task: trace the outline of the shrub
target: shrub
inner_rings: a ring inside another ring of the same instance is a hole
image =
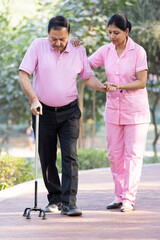
[[[32,169],[31,162],[28,162],[26,159],[14,157],[6,155],[4,156],[0,156],[0,190],[4,189],[5,188],[10,187],[17,184],[30,180],[34,178],[33,170]]]
[[[31,161],[28,162],[26,159],[14,157],[6,155],[4,156],[0,156],[0,190],[7,188],[20,183],[34,179],[34,176],[32,166],[33,162]],[[106,150],[86,149],[78,149],[78,158],[79,170],[84,170],[88,169],[101,168],[107,167],[109,166],[109,162]],[[57,157],[57,165],[56,163],[59,172],[61,172],[61,154],[62,153],[58,152]]]
[[[100,168],[107,167],[109,166],[109,162],[107,152],[106,150],[87,149],[78,149],[78,156],[79,170],[84,170],[89,169]]]
[[[89,169],[100,168],[109,167],[109,161],[108,157],[107,152],[106,150],[88,149],[78,149],[78,158],[79,170],[84,170]],[[57,166],[59,171],[61,172],[61,155],[60,151],[57,155]]]

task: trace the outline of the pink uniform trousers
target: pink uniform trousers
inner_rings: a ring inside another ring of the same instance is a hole
[[[143,157],[148,129],[149,124],[121,125],[115,125],[110,123],[106,123],[107,141],[107,145],[108,155],[110,162],[110,166],[114,181],[115,185],[115,200],[121,202],[130,201],[130,203],[134,205],[135,200],[138,186],[140,179],[142,167]]]

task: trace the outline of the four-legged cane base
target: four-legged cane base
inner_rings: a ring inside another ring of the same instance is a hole
[[[38,186],[37,177],[38,161],[38,147],[39,131],[39,115],[36,115],[36,125],[35,134],[36,132],[35,137],[35,190],[34,207],[32,208],[26,208],[24,211],[23,216],[27,218],[25,219],[31,219],[30,215],[31,211],[37,211],[39,212],[39,216],[40,218],[42,213],[43,214],[42,219],[44,220],[46,219],[45,212],[45,211],[40,208],[37,207],[37,190]],[[38,113],[40,110],[39,106],[37,109]]]
[[[41,213],[42,215],[43,213],[42,220],[45,220],[46,219],[46,215],[44,210],[43,210],[39,208],[35,207],[33,208],[26,208],[24,211],[23,216],[27,218],[25,219],[31,219],[30,213],[32,212],[30,211],[39,211],[39,217],[41,217]]]

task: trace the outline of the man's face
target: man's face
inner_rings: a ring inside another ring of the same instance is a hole
[[[69,34],[67,28],[63,27],[58,30],[53,30],[55,29],[51,28],[49,33],[48,34],[48,38],[52,47],[56,50],[61,52],[62,53],[65,49],[67,45],[69,37]]]

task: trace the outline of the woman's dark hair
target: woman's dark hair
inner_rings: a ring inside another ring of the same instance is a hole
[[[107,26],[114,24],[115,26],[119,28],[123,31],[126,31],[127,28],[129,28],[129,32],[131,31],[131,27],[132,27],[131,23],[128,21],[127,17],[119,13],[115,14],[109,19]]]
[[[66,18],[62,16],[58,16],[51,18],[48,25],[48,34],[50,31],[52,27],[54,30],[58,30],[64,27],[65,28],[67,28],[69,34],[70,32],[70,25]]]

